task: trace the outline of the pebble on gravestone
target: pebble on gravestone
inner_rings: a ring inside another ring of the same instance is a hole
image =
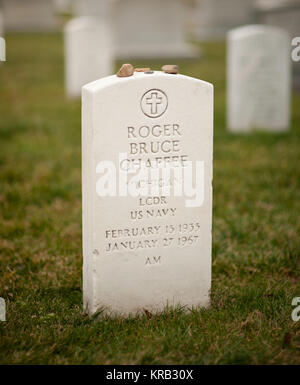
[[[228,34],[227,43],[227,124],[230,131],[237,132],[248,132],[255,129],[277,132],[288,130],[290,122],[291,69],[290,42],[288,34],[280,28],[258,25],[252,25],[235,29]]]
[[[134,71],[137,72],[147,72],[151,71],[151,68],[135,68]]]
[[[83,223],[83,277],[84,309],[91,315],[102,308],[106,314],[125,315],[140,313],[145,309],[152,313],[161,311],[167,306],[183,306],[186,310],[200,306],[208,306],[210,301],[211,273],[212,181],[213,135],[213,87],[210,83],[186,76],[169,74],[159,71],[137,72],[128,77],[119,77],[115,75],[95,81],[83,87],[82,98],[82,163]]]
[[[178,66],[176,65],[165,65],[162,67],[162,71],[166,72],[164,73],[174,74],[178,74],[179,70]]]
[[[117,76],[120,77],[127,77],[132,76],[134,72],[134,68],[131,64],[127,63],[128,64],[123,64],[117,73]]]

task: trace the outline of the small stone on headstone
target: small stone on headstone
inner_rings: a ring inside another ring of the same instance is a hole
[[[137,72],[146,72],[151,71],[151,68],[135,68],[134,71]]]
[[[179,69],[177,65],[165,65],[162,67],[162,71],[166,73],[173,74],[178,74],[179,70]]]
[[[123,64],[117,73],[117,76],[120,77],[128,77],[133,75],[134,71],[134,67],[130,64]]]

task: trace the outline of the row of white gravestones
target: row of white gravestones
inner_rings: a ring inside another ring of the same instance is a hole
[[[286,31],[275,27],[259,25],[251,25],[232,30],[227,36],[227,124],[230,131],[237,132],[248,132],[254,129],[262,129],[268,131],[283,131],[288,130],[290,122],[291,69],[290,38]]]
[[[82,86],[97,79],[110,75],[113,68],[113,59],[110,28],[108,24],[103,20],[91,17],[82,17],[74,19],[67,23],[64,33],[65,41],[65,82],[66,92],[69,97],[80,97]]]
[[[182,0],[164,0],[164,2],[154,0],[150,2],[143,0],[106,0],[101,2],[94,0],[83,1],[77,0],[75,9],[77,14],[81,16],[70,21],[65,28],[65,72],[66,92],[69,97],[78,97],[81,93],[81,87],[88,82],[110,75],[113,69],[113,59],[118,58],[131,58],[194,57],[199,54],[194,48],[186,43],[184,39],[184,26],[182,14]]]
[[[92,314],[101,309],[110,314],[128,315],[140,312],[144,309],[154,312],[163,310],[166,305],[190,307],[208,306],[211,280],[212,169],[213,125],[213,88],[210,83],[180,75],[149,71],[144,73],[136,72],[131,76],[122,78],[115,75],[95,81],[84,86],[82,96],[82,162],[83,202],[83,265],[84,306],[87,312]],[[285,32],[275,28],[258,26],[249,26],[232,31],[228,38],[228,120],[230,129],[234,131],[248,131],[253,128],[262,128],[274,131],[287,130],[289,121],[290,79],[289,41]]]
[[[144,73],[136,72],[131,77],[119,77],[115,75],[98,80],[83,87],[82,100],[82,129],[83,237],[83,276],[84,306],[89,315],[103,308],[107,313],[125,315],[138,313],[146,309],[152,312],[162,311],[166,306],[183,306],[187,309],[199,306],[208,306],[210,300],[211,272],[212,181],[213,123],[213,87],[210,83],[185,76],[149,71]]]
[[[118,59],[177,58],[194,58],[199,56],[198,50],[193,45],[186,43],[185,28],[185,8],[182,0],[154,0],[150,1],[146,0],[104,0],[100,2],[96,0],[76,0],[76,14],[79,16],[88,16],[95,15],[101,18],[104,18],[110,22],[113,39],[113,44],[114,56]]]

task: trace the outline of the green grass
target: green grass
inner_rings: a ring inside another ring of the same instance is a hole
[[[207,44],[203,46],[204,57],[201,61],[178,62],[182,73],[212,82],[215,86],[214,194],[212,306],[207,310],[201,310],[186,314],[179,310],[168,310],[151,318],[111,319],[99,316],[89,318],[82,312],[81,247],[81,165],[80,101],[66,101],[63,86],[63,48],[61,35],[8,35],[7,40],[7,63],[0,65],[0,185],[0,295],[7,301],[7,322],[0,322],[0,364],[252,364],[300,364],[300,322],[291,321],[292,298],[300,295],[300,94],[293,96],[292,130],[286,134],[270,134],[232,135],[225,130],[225,46],[221,44]],[[133,64],[152,66],[155,70],[166,63],[156,61]]]

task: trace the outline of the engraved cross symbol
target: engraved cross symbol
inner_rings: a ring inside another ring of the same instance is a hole
[[[162,97],[158,97],[158,93],[156,92],[152,92],[150,97],[147,97],[146,100],[146,104],[151,105],[151,114],[156,115],[158,111],[158,105],[162,104]]]

